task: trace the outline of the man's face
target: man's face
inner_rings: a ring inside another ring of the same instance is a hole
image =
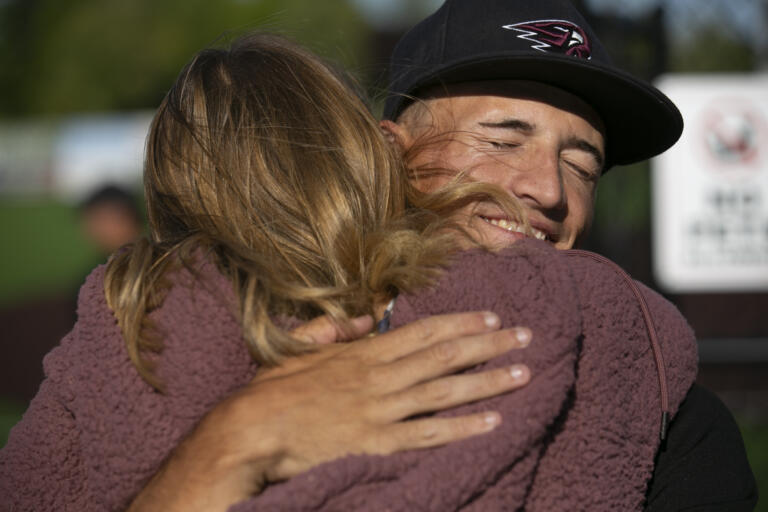
[[[417,170],[416,186],[423,191],[433,191],[451,178],[447,173],[418,179],[418,168],[439,168],[462,172],[474,180],[497,185],[517,199],[522,205],[537,238],[544,238],[562,250],[578,245],[592,220],[597,183],[601,173],[605,154],[602,124],[595,112],[576,97],[558,89],[541,84],[517,81],[492,81],[453,86],[448,94],[426,100],[425,104],[409,108],[395,125],[383,126],[394,132],[407,150],[421,135],[438,134],[437,141],[413,152],[408,166]],[[483,241],[495,247],[506,247],[525,236],[514,230],[520,228],[493,203],[480,203],[466,208],[461,212],[469,226],[477,231]]]

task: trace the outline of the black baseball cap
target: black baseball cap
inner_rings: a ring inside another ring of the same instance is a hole
[[[415,26],[402,37],[394,49],[389,70],[389,92],[384,109],[384,119],[396,120],[405,107],[427,87],[464,82],[510,79],[542,82],[574,94],[593,108],[603,120],[606,128],[606,167],[637,162],[662,153],[677,141],[683,130],[682,116],[672,101],[654,86],[615,67],[593,30],[569,0],[447,0],[438,10]]]

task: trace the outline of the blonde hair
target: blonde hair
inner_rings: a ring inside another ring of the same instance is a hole
[[[443,214],[490,193],[486,186],[474,184],[428,197],[417,193],[410,185],[401,159],[382,136],[377,123],[346,77],[314,55],[280,36],[261,33],[239,37],[228,47],[203,49],[186,65],[156,112],[147,140],[144,185],[151,236],[115,254],[106,267],[105,294],[121,328],[131,360],[146,381],[161,390],[147,353],[160,351],[162,345],[148,320],[148,313],[162,304],[169,271],[181,265],[191,269],[201,257],[214,261],[221,272],[232,280],[245,341],[254,359],[265,366],[279,363],[285,357],[308,351],[308,345],[293,338],[273,321],[278,315],[306,319],[325,313],[343,323],[350,316],[372,312],[373,304],[402,291],[411,291],[434,282],[456,246]]]

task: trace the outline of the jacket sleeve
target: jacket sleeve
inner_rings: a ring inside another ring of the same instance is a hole
[[[667,448],[662,447],[657,456],[656,464],[648,492],[646,510],[650,512],[684,511],[753,511],[757,503],[757,492],[756,483],[747,459],[742,438],[737,425],[730,412],[715,394],[695,384],[688,393],[669,429]]]
[[[44,360],[46,378],[28,411],[12,431],[6,446],[0,453],[0,510],[69,511],[81,512],[123,510],[178,443],[213,406],[249,380],[256,368],[242,339],[237,319],[231,314],[223,294],[230,289],[228,281],[211,270],[212,283],[183,272],[175,275],[163,305],[148,316],[163,339],[163,352],[157,360],[156,373],[166,386],[162,394],[143,381],[129,359],[117,320],[106,303],[103,290],[104,266],[92,272],[81,290],[75,327]]]
[[[68,409],[60,393],[62,384],[46,379],[21,420],[12,430],[7,443],[0,454],[0,509],[9,511],[88,510],[88,504],[85,500],[85,473],[80,453],[80,439],[74,416]]]

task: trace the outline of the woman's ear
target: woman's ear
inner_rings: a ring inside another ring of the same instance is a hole
[[[407,127],[390,120],[382,120],[379,124],[384,136],[389,143],[397,146],[401,152],[407,151],[413,143],[413,139]]]

